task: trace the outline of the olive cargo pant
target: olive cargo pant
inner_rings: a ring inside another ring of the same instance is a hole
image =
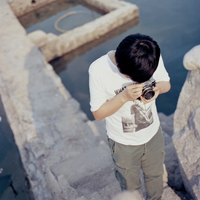
[[[163,192],[163,174],[164,152],[164,138],[161,127],[160,128],[150,141],[145,144],[136,146],[120,144],[116,142],[109,138],[108,137],[108,142],[111,152],[112,157],[114,162],[115,170],[115,175],[121,186],[122,190],[139,190],[141,187],[140,176],[140,172],[141,168],[143,169],[145,181],[145,185],[147,193],[147,199],[154,200],[160,200]]]

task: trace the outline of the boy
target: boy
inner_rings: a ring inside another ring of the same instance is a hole
[[[140,179],[140,170],[142,166],[144,174],[147,193],[147,198],[153,200],[161,199],[163,188],[163,182],[162,177],[163,173],[164,153],[164,138],[162,133],[155,103],[155,99],[161,94],[170,91],[170,85],[168,73],[165,69],[158,44],[149,36],[138,34],[128,36],[122,40],[115,51],[111,51],[106,54],[92,63],[89,69],[90,81],[89,79],[91,101],[90,99],[91,110],[96,120],[106,119],[106,127],[109,145],[115,168],[115,175],[121,186],[121,190],[140,190],[141,186]],[[144,96],[144,88],[147,84],[150,96]],[[153,83],[155,78],[156,85]]]

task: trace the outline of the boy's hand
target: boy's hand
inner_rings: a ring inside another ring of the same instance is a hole
[[[143,82],[142,84],[133,84],[129,85],[123,90],[121,94],[124,102],[130,101],[134,101],[142,95],[142,90],[144,86]]]
[[[146,99],[142,96],[140,96],[141,99],[144,104],[145,102],[145,104],[150,102],[157,98],[160,93],[160,88],[158,87],[154,87],[154,89],[153,89],[155,93],[153,97],[152,98],[148,100]]]

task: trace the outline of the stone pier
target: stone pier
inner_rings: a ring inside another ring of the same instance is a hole
[[[57,56],[61,56],[56,51],[49,57],[44,56],[40,49],[31,40],[11,9],[16,1],[9,1],[11,8],[6,0],[0,0],[0,92],[9,123],[15,138],[27,176],[30,182],[33,199],[38,200],[90,200],[94,199],[101,200],[106,200],[110,199],[120,192],[120,188],[114,176],[112,163],[109,150],[106,141],[105,126],[104,121],[89,121],[84,113],[80,109],[79,103],[74,99],[70,95],[63,85],[60,79],[55,73],[51,65],[45,60],[49,60]],[[164,191],[163,199],[180,199],[167,184]],[[172,130],[168,128],[172,123],[171,117],[166,120],[169,124],[163,123],[165,137],[168,138],[168,144],[171,142],[170,137]],[[105,18],[109,18],[110,13],[118,14],[125,11],[123,7],[109,12]],[[114,5],[122,5],[123,1],[109,0]],[[103,1],[97,0],[95,4]],[[47,44],[51,46],[52,42]],[[160,117],[165,118],[161,114]]]

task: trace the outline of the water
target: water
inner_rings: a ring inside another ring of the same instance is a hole
[[[12,131],[8,123],[4,109],[2,104],[1,97],[0,99],[0,114],[1,118],[0,127],[0,177],[0,200],[31,200],[31,198],[28,189],[28,183],[25,172],[23,168],[19,153],[19,152],[15,143]]]
[[[27,33],[29,33],[36,30],[42,30],[47,33],[52,33],[58,35],[62,34],[62,33],[56,30],[54,26],[55,22],[61,17],[65,14],[74,11],[78,12],[66,18],[59,22],[58,27],[62,29],[67,31],[91,21],[101,16],[102,15],[86,7],[76,3],[76,1],[66,1],[66,3],[62,2],[60,6],[62,6],[67,9],[62,11],[63,12],[56,13],[45,20],[41,21],[42,19],[40,18],[46,18],[46,16],[41,16],[43,12],[47,12],[46,11],[35,11],[36,21],[36,22],[40,21],[34,25],[30,27],[28,27],[32,24],[27,23],[27,19],[23,25],[28,28],[26,28]],[[49,6],[54,7],[55,4],[52,4]],[[52,11],[48,12],[51,16],[52,12]],[[20,20],[24,20],[22,17]],[[33,19],[33,15],[32,17],[31,21]]]
[[[128,2],[134,3],[138,6],[140,10],[139,23],[135,26],[112,38],[107,41],[102,43],[81,55],[81,54],[72,60],[67,62],[64,70],[58,73],[63,83],[75,99],[76,98],[81,104],[82,110],[87,113],[89,119],[94,119],[89,109],[89,99],[88,76],[87,70],[90,64],[96,59],[112,49],[116,49],[117,44],[125,37],[130,34],[139,33],[149,35],[155,39],[161,47],[161,51],[166,68],[170,76],[172,88],[168,93],[160,95],[157,100],[157,104],[158,112],[162,112],[168,115],[172,114],[175,110],[180,92],[186,78],[187,72],[182,63],[185,53],[188,52],[191,48],[200,43],[200,39],[199,35],[200,31],[200,24],[199,26],[200,16],[199,8],[200,6],[200,1],[194,0],[189,1],[187,0],[177,0],[175,4],[172,0],[167,1],[153,0],[150,1],[146,0],[128,0]],[[56,65],[54,61],[52,65]],[[62,63],[63,67],[64,63]]]

